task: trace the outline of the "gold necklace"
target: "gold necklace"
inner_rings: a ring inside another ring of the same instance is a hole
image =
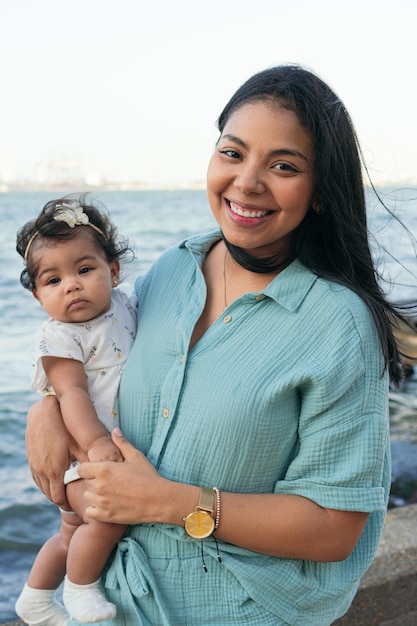
[[[226,261],[228,252],[227,248],[226,248],[224,256],[223,267],[223,283],[224,307],[224,311],[227,307],[227,293],[226,272]]]

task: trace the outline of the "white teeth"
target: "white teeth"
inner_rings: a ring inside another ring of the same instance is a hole
[[[244,210],[242,209],[238,206],[231,202],[230,203],[230,207],[232,211],[233,212],[238,215],[242,217],[249,218],[260,218],[267,215],[269,211],[254,211]]]

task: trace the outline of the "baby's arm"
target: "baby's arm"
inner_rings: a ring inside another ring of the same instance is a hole
[[[106,429],[100,422],[89,394],[86,374],[82,363],[78,360],[47,356],[42,358],[42,364],[49,382],[53,388],[59,402],[63,419],[67,429],[78,444],[87,454],[90,461],[122,461],[121,454],[111,440]]]

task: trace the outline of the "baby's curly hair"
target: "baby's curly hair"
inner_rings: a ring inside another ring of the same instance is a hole
[[[71,206],[71,203],[77,203],[88,217],[88,223],[96,244],[104,253],[108,262],[125,259],[130,260],[134,258],[134,253],[127,239],[118,237],[117,229],[110,219],[106,207],[101,203],[95,201],[94,205],[89,198],[89,194],[71,194],[61,198],[49,201],[44,207],[38,217],[26,223],[17,233],[16,250],[24,259],[25,267],[20,276],[20,281],[23,287],[31,291],[35,288],[35,282],[37,270],[37,265],[31,261],[31,246],[33,241],[38,239],[38,237],[52,241],[66,241],[76,237],[79,226],[71,227],[66,221],[58,221],[54,217],[62,206]]]

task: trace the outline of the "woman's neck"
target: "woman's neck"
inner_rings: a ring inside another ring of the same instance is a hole
[[[226,239],[222,233],[223,240],[231,257],[235,263],[244,269],[257,274],[277,274],[290,264],[295,259],[294,255],[282,254],[279,253],[275,255],[267,257],[259,257],[252,255],[241,248],[232,244]]]

